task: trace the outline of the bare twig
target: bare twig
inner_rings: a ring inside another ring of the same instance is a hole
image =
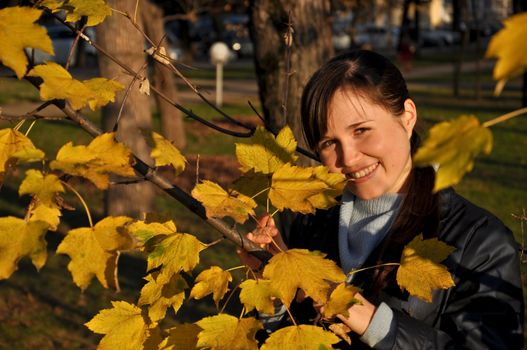
[[[135,83],[139,78],[141,73],[146,69],[147,65],[147,63],[145,63],[135,75],[134,75],[132,80],[128,86],[124,97],[123,98],[113,129],[114,132],[117,132],[120,119],[126,102]]]
[[[248,101],[248,103],[251,108],[255,113],[260,120],[265,124],[265,120],[263,116],[259,113],[251,102],[252,101]]]
[[[44,116],[37,114],[39,112],[43,110],[48,106],[52,105],[52,101],[46,101],[33,110],[22,115],[15,115],[7,114],[3,113],[0,108],[0,120],[12,121],[31,120],[63,120],[66,118],[63,116],[59,117],[53,116]]]

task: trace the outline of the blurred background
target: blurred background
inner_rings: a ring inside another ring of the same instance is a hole
[[[302,87],[315,69],[334,54],[354,48],[365,48],[385,54],[398,65],[407,79],[410,93],[418,108],[422,134],[433,124],[464,114],[472,114],[485,121],[526,105],[526,75],[520,75],[509,81],[500,96],[494,96],[495,82],[492,78],[493,60],[483,58],[491,36],[503,27],[503,19],[527,9],[527,0],[330,0],[224,1],[140,0],[136,22],[155,44],[162,43],[176,68],[199,88],[205,98],[211,101],[215,98],[216,68],[210,61],[210,46],[223,41],[229,48],[228,60],[223,67],[223,111],[237,119],[253,126],[263,124],[258,112],[271,130],[277,130],[286,123],[291,125],[301,144],[298,104]],[[83,293],[74,285],[66,267],[70,258],[53,252],[69,229],[88,225],[82,206],[74,195],[66,192],[64,200],[71,210],[64,210],[59,230],[46,234],[50,251],[46,266],[38,273],[26,258],[20,262],[18,271],[8,280],[0,281],[0,349],[95,349],[99,338],[82,325],[113,300],[137,301],[146,267],[144,259],[136,254],[122,254],[119,265],[120,293],[103,289],[96,280]],[[162,174],[187,191],[191,190],[198,178],[214,180],[226,188],[239,174],[233,144],[242,140],[216,132],[189,118],[153,94],[148,96],[133,92],[126,98],[118,94],[116,103],[99,111],[82,111],[89,119],[107,130],[111,130],[122,104],[124,113],[119,129],[133,151],[148,160],[149,149],[141,135],[144,130],[158,130],[179,147],[188,160],[187,170],[176,178],[169,169],[158,169]],[[508,225],[523,245],[524,237],[521,218],[527,205],[527,118],[521,117],[493,127],[494,147],[492,154],[479,157],[474,169],[455,189],[478,205],[490,210]],[[233,130],[241,130],[224,119],[186,85],[144,53],[152,44],[124,17],[115,13],[100,26],[87,28],[84,33],[104,49],[134,69],[144,66],[151,83],[175,101],[210,121]],[[72,183],[87,200],[96,221],[107,215],[128,215],[138,217],[144,212],[162,212],[173,218],[180,232],[194,233],[204,242],[213,242],[220,236],[175,200],[148,184],[114,186],[108,193],[102,193],[85,180],[73,179]],[[85,79],[101,75],[131,81],[130,77],[94,48],[82,41],[76,42],[76,35],[49,13],[40,19],[52,40],[55,51],[54,58],[39,51],[27,50],[36,63],[53,60],[69,67],[74,78]],[[41,105],[37,90],[26,81],[13,79],[11,70],[0,66],[0,107],[4,115],[22,115]],[[37,122],[29,136],[52,160],[61,145],[71,139],[76,144],[87,144],[91,136],[65,119]],[[24,216],[30,198],[18,196],[18,187],[26,169],[21,166],[6,177],[0,191],[0,215]],[[202,263],[196,272],[212,264],[227,268],[239,265],[232,243],[222,242],[202,254]],[[217,311],[209,296],[204,302],[186,302],[177,315],[170,313],[164,323],[192,322]],[[109,6],[135,14],[135,0],[110,0]],[[293,44],[288,50],[282,38],[290,23],[293,29]],[[40,113],[51,117],[62,115],[58,109],[47,108]],[[17,3],[29,4],[23,1],[2,1],[0,8]],[[0,120],[0,127],[12,127],[13,123]],[[237,309],[232,301],[230,308]]]

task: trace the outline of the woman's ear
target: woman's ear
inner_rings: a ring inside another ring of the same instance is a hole
[[[409,98],[405,100],[404,105],[404,112],[402,116],[401,117],[402,124],[407,133],[409,139],[411,136],[417,120],[417,111],[414,102],[410,99]]]

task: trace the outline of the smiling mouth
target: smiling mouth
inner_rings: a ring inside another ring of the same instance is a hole
[[[346,174],[346,176],[349,180],[354,181],[360,179],[369,175],[376,169],[379,164],[380,163],[375,163],[366,168],[356,172],[351,172]]]

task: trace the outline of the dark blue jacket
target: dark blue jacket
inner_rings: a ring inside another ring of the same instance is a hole
[[[376,292],[368,289],[368,274],[355,277],[354,284],[360,283],[364,290],[364,295],[373,303],[385,302],[394,310],[395,331],[378,344],[378,349],[512,349],[523,349],[523,319],[524,307],[520,274],[519,246],[509,229],[495,216],[471,203],[451,190],[441,191],[437,237],[442,241],[457,248],[443,263],[451,272],[456,285],[450,289],[434,291],[432,303],[428,303],[400,291],[395,285]],[[338,263],[338,228],[339,206],[323,211],[319,211],[314,215],[301,215],[295,218],[287,237],[289,247],[322,251]],[[300,321],[310,322],[314,314],[309,300],[291,307]],[[375,262],[377,251],[374,251],[364,266],[372,266]],[[354,339],[352,349],[368,348],[358,340]]]

